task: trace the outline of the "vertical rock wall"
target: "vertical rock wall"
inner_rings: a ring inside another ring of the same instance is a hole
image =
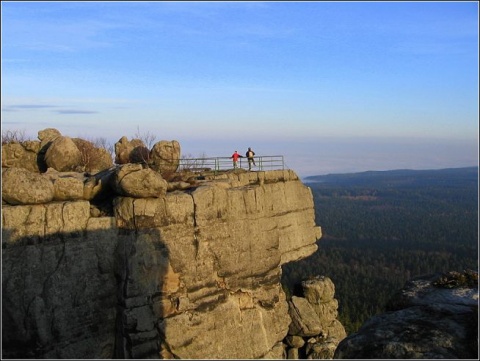
[[[113,218],[89,218],[89,203],[85,201],[28,206],[2,206],[2,358],[110,358],[113,354],[117,298],[117,284],[114,271],[115,253],[118,232]]]
[[[89,201],[58,202],[36,205],[2,206],[2,305],[3,357],[93,358],[285,358],[283,343],[291,321],[286,300],[280,284],[281,264],[307,257],[316,250],[316,240],[321,237],[320,228],[315,225],[313,199],[310,189],[302,184],[293,171],[272,171],[224,175],[204,182],[192,190],[168,192],[164,197],[154,198],[116,197],[113,201],[114,217],[91,218]]]

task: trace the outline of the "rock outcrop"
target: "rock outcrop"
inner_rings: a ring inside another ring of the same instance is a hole
[[[61,172],[66,171],[75,171],[82,163],[82,154],[76,145],[70,137],[64,136],[59,136],[52,141],[45,153],[45,162],[47,166]]]
[[[41,145],[39,141],[26,141],[24,142],[15,142],[9,143],[2,145],[2,168],[23,168],[28,170],[31,172],[39,172],[39,166],[38,162],[39,154],[41,149]]]
[[[95,146],[92,142],[77,138],[71,138],[67,136],[63,136],[59,131],[53,128],[48,128],[38,132],[38,141],[33,141],[13,142],[2,144],[2,168],[23,168],[33,172],[42,173],[46,172],[49,168],[61,172],[75,171],[76,172],[86,172],[90,174],[94,174],[113,166],[113,162],[111,154],[104,148]]]
[[[143,141],[139,139],[133,139],[129,141],[127,137],[123,136],[120,140],[115,143],[115,163],[119,164],[138,163],[145,162],[147,161],[146,157],[148,157],[148,150],[146,154],[143,150],[147,148],[146,147]]]
[[[145,168],[140,164],[126,164],[121,167],[116,167],[114,174],[114,179],[113,184],[116,192],[121,195],[138,198],[145,198],[152,197],[157,198],[165,196],[168,187],[168,183],[164,180],[160,174],[149,168]]]
[[[83,172],[93,175],[108,169],[114,166],[112,156],[105,146],[97,146],[91,142],[83,139],[64,136],[56,129],[48,128],[38,132],[38,141],[28,141],[18,142],[14,141],[2,145],[2,168],[23,168],[32,172],[45,173],[49,168],[63,173],[72,171]],[[179,166],[181,154],[179,142],[175,140],[169,141],[163,140],[154,144],[150,151],[141,139],[128,140],[125,136],[114,144],[114,158],[116,165],[123,165],[132,163],[145,165],[164,176],[168,176],[176,172]]]
[[[316,251],[321,229],[316,226],[312,193],[292,171],[229,172],[198,174],[175,174],[180,156],[180,145],[175,141],[159,141],[150,152],[139,140],[128,141],[124,136],[116,145],[117,165],[112,165],[109,153],[81,139],[64,137],[57,130],[50,128],[39,132],[39,140],[2,145],[2,358],[98,359],[113,358],[262,359],[399,358],[478,358],[478,273],[435,275],[412,280],[390,302],[387,313],[370,318],[356,333],[345,338],[345,330],[337,319],[338,309],[334,285],[328,277],[321,276],[302,282],[303,294],[287,300],[280,284],[281,265],[307,257]],[[63,152],[73,155],[61,159]]]
[[[404,288],[397,293],[388,304],[388,312],[373,317],[365,322],[358,331],[341,341],[335,352],[334,358],[341,359],[478,359],[478,273],[471,271],[467,271],[463,274],[457,273],[437,274],[419,277],[407,282]]]
[[[2,168],[2,201],[12,205],[29,204],[38,204],[47,203],[53,200],[55,192],[53,183],[46,178],[36,173],[31,172],[23,168],[8,168],[4,170]]]
[[[291,322],[288,302],[280,284],[281,265],[304,258],[316,251],[321,232],[315,224],[312,193],[291,170],[241,173],[226,173],[194,182],[179,182],[177,187],[169,187],[159,174],[152,174],[140,165],[125,164],[93,175],[51,170],[38,175],[43,189],[48,189],[48,196],[42,204],[37,194],[14,198],[15,190],[11,185],[2,197],[2,357],[10,358],[287,358],[284,341],[288,334]],[[106,214],[99,211],[93,199],[110,200],[111,211]],[[157,186],[155,193],[141,193],[141,187]],[[2,169],[4,181],[13,169]]]
[[[319,276],[302,282],[303,296],[305,297],[293,296],[289,302],[289,311],[292,321],[289,327],[289,337],[286,338],[287,350],[287,358],[292,359],[304,358],[313,359],[332,359],[338,343],[346,337],[346,332],[342,324],[337,320],[338,312],[338,302],[334,297],[335,287],[330,278],[323,276]]]
[[[176,171],[179,165],[181,150],[179,142],[174,140],[175,141],[160,141],[155,144],[149,154],[149,163],[150,167],[160,173],[165,175]]]

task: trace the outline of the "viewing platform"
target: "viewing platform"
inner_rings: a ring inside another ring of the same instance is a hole
[[[178,171],[203,172],[210,171],[216,172],[240,169],[249,170],[249,163],[247,157],[238,158],[236,169],[234,166],[233,159],[229,157],[207,157],[205,158],[184,158],[180,159],[179,164]],[[254,159],[255,165],[252,164],[251,171],[283,170],[286,169],[283,155],[275,155],[273,156],[255,156]]]

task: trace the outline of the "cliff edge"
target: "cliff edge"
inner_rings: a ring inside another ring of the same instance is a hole
[[[291,322],[286,298],[280,284],[282,264],[305,258],[317,250],[316,242],[321,236],[321,228],[315,225],[312,193],[292,170],[263,172],[227,173],[214,179],[201,180],[186,190],[169,190],[161,186],[155,195],[116,195],[112,202],[113,216],[99,216],[98,210],[86,199],[60,200],[74,188],[68,185],[62,194],[56,187],[72,174],[47,177],[47,173],[34,175],[52,180],[53,187],[42,185],[53,195],[46,200],[35,191],[33,204],[15,199],[2,204],[2,328],[2,358],[284,358],[283,340],[286,336]],[[136,167],[137,177],[143,188],[149,179],[156,184],[150,173]],[[119,185],[131,172],[117,172],[114,177]],[[10,189],[21,189],[23,180],[11,181]]]

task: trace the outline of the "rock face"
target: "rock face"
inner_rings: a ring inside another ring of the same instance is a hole
[[[338,346],[333,358],[340,359],[447,359],[478,359],[478,273],[466,271],[464,275],[452,273],[444,275],[438,274],[420,277],[409,281],[401,291],[393,297],[388,306],[389,312],[373,317],[363,324],[358,332],[347,337]],[[470,282],[454,282],[460,279]]]
[[[132,172],[129,165],[122,172],[120,168],[94,176],[51,171],[39,176],[51,183],[52,202],[38,204],[13,202],[2,206],[2,358],[247,358],[287,358],[284,344],[290,325],[289,306],[280,283],[282,264],[304,258],[316,251],[321,232],[315,221],[312,193],[292,171],[230,173],[197,182],[184,191],[160,187],[156,194],[120,194],[115,191],[120,184],[117,175],[138,176],[137,182],[145,181],[142,167]],[[99,217],[91,202],[107,187],[113,214]],[[131,178],[122,191],[139,189]],[[160,178],[155,178],[152,184],[164,184]],[[79,199],[81,184],[83,183],[83,199]]]
[[[24,168],[32,172],[39,172],[39,166],[37,162],[41,146],[39,141],[27,141],[21,143],[17,142],[9,143],[2,145],[2,168]]]
[[[2,200],[12,205],[27,204],[37,204],[46,203],[52,201],[54,197],[54,185],[44,177],[36,173],[33,173],[23,168],[9,168],[2,171]]]
[[[299,358],[299,357],[311,359],[329,359],[333,358],[334,352],[339,342],[346,337],[346,332],[342,324],[337,320],[338,312],[338,302],[334,297],[335,287],[330,278],[323,276],[316,277],[302,282],[302,286],[304,297],[293,296],[289,304],[289,311],[292,321],[289,327],[289,337],[287,337],[286,342],[289,347],[287,351],[288,358]]]

